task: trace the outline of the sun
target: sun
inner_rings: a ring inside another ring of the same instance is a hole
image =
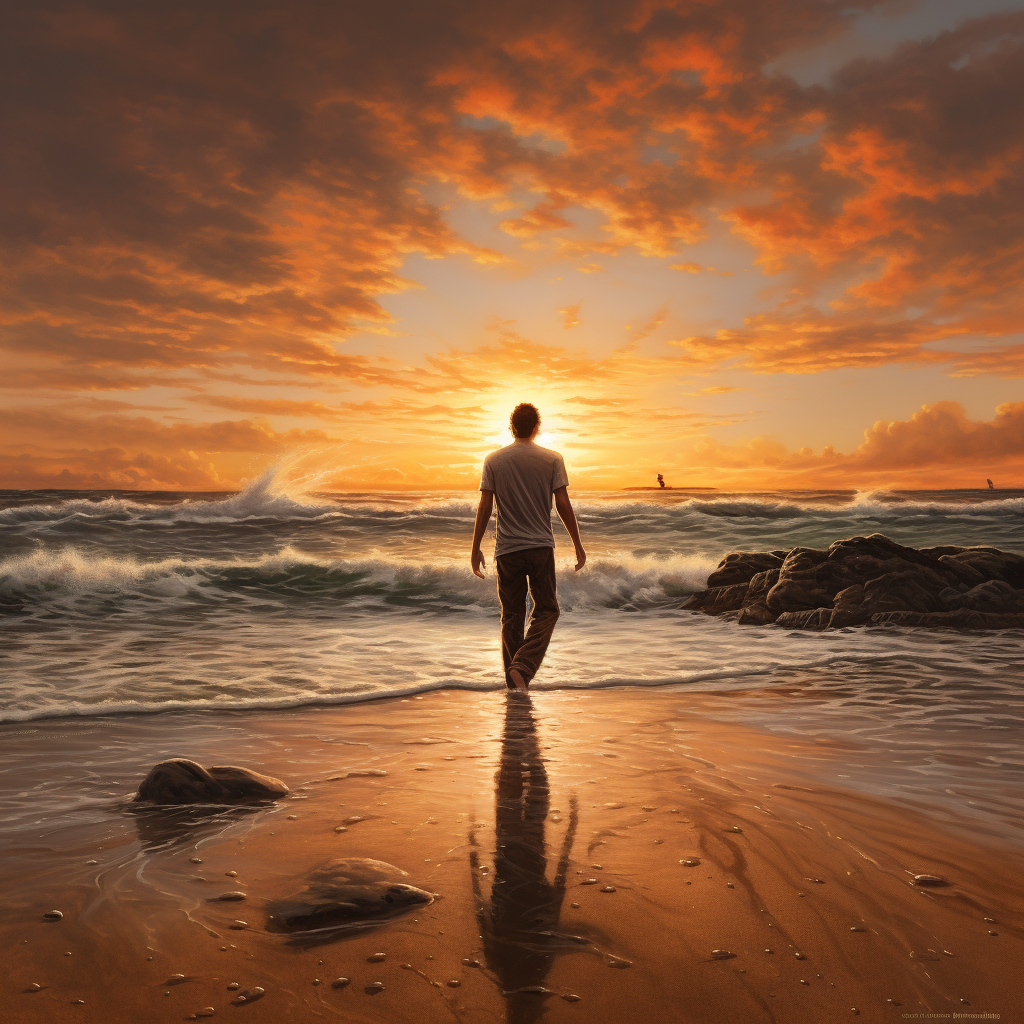
[[[564,436],[560,431],[549,429],[548,424],[557,425],[563,413],[561,404],[555,396],[538,392],[536,386],[525,386],[521,389],[505,392],[498,398],[492,399],[487,403],[484,442],[502,447],[512,443],[513,439],[509,425],[509,418],[513,409],[520,403],[529,402],[537,407],[541,415],[541,430],[536,440],[541,447],[552,448],[563,440]]]

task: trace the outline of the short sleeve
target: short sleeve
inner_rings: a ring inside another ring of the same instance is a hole
[[[483,491],[485,490],[493,492],[495,489],[493,471],[489,458],[484,461],[480,486],[479,490]]]
[[[552,492],[556,491],[568,485],[568,478],[563,459],[559,454],[555,459],[552,471]]]

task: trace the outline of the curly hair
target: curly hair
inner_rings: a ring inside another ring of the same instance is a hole
[[[518,439],[530,438],[540,423],[540,414],[534,405],[527,403],[523,403],[516,406],[510,417],[510,425],[513,435]]]

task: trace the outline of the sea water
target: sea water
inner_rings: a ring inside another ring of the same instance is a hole
[[[468,562],[477,495],[462,493],[288,493],[269,473],[240,493],[0,491],[0,612],[3,622],[0,721],[26,723],[42,718],[183,709],[268,708],[355,702],[440,689],[503,690],[491,533],[484,542],[488,579],[474,578]],[[966,631],[864,626],[820,633],[741,625],[680,609],[728,551],[826,546],[838,538],[879,533],[908,545],[989,545],[1024,554],[1024,492],[666,492],[572,494],[589,561],[578,575],[566,532],[555,522],[560,620],[534,689],[659,686],[720,693],[721,714],[767,727],[850,742],[858,752],[842,775],[880,781],[940,794],[959,781],[979,807],[988,780],[1006,792],[1024,762],[1024,630]],[[768,690],[784,692],[783,700],[756,700]],[[1010,820],[1003,803],[986,810]]]

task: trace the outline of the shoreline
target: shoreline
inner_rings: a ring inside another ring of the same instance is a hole
[[[904,1013],[1020,1013],[1011,980],[1024,943],[1024,921],[1016,898],[1020,845],[970,822],[957,823],[838,784],[832,775],[841,744],[716,720],[714,693],[612,690],[539,692],[526,704],[493,692],[449,691],[334,707],[54,720],[17,744],[24,774],[4,776],[23,793],[66,785],[78,808],[6,835],[8,921],[0,929],[11,960],[0,993],[19,1021],[179,1020],[212,1005],[216,1015],[237,1012],[228,983],[266,990],[244,1013],[264,1019],[453,1020],[543,1020],[827,1021],[857,1014],[867,1020],[901,1020]],[[403,881],[438,895],[434,901],[374,926],[295,938],[267,930],[268,905],[303,889],[315,868],[336,857],[381,859],[409,873]],[[285,780],[293,793],[269,808],[126,814],[123,801],[153,764],[169,755],[243,765]],[[912,883],[922,873],[946,876],[952,884],[928,890]],[[46,768],[50,738],[60,735],[61,766]],[[239,903],[207,902],[226,888],[247,892]],[[41,920],[51,908],[65,913],[60,923]],[[0,730],[12,741],[20,722]]]

